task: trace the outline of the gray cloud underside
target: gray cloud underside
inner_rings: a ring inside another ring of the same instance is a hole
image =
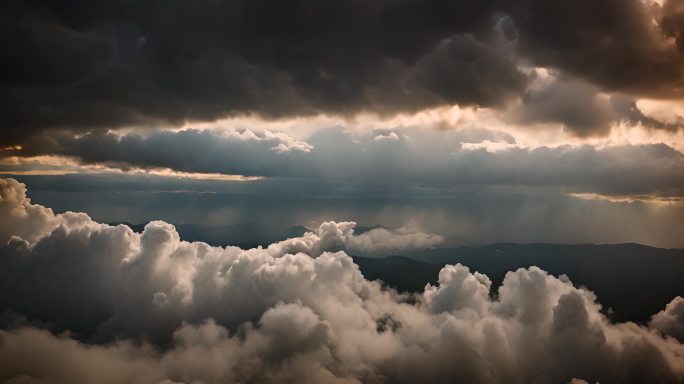
[[[403,183],[440,188],[460,186],[481,186],[558,187],[567,192],[588,192],[619,195],[650,194],[668,196],[684,196],[684,155],[665,144],[612,146],[601,149],[590,146],[563,146],[555,148],[542,147],[535,149],[510,148],[492,153],[482,150],[470,150],[462,147],[463,142],[497,139],[506,142],[514,139],[485,130],[469,130],[464,132],[404,131],[372,133],[360,138],[351,137],[339,129],[327,129],[317,133],[306,142],[299,142],[286,138],[260,138],[253,135],[194,130],[157,132],[146,137],[130,134],[122,136],[102,133],[88,134],[77,137],[68,134],[47,136],[32,141],[30,146],[20,151],[5,151],[6,155],[16,154],[26,156],[44,154],[71,156],[85,163],[103,163],[122,168],[137,167],[167,167],[178,171],[235,174],[239,175],[326,180],[337,182],[357,182],[372,185],[399,185]]]
[[[270,117],[327,113],[347,115],[369,110],[389,114],[446,104],[501,106],[524,93],[529,78],[516,68],[516,61],[557,69],[571,77],[584,79],[604,90],[628,93],[635,96],[681,97],[683,88],[682,21],[681,0],[667,0],[662,8],[639,0],[557,1],[548,4],[531,1],[471,1],[415,0],[366,2],[295,0],[275,3],[270,1],[193,2],[167,1],[163,2],[106,0],[98,2],[44,1],[6,1],[0,8],[3,70],[0,74],[1,144],[17,144],[40,130],[52,128],[88,129],[182,123],[187,120],[209,120],[235,113],[254,113]]]
[[[447,266],[440,271],[438,283],[411,297],[398,294],[364,278],[345,252],[328,252],[341,245],[348,224],[328,222],[312,233],[258,249],[222,248],[180,241],[174,227],[163,222],[151,222],[140,235],[126,227],[98,224],[82,213],[58,214],[26,200],[24,186],[11,179],[0,179],[0,209],[13,225],[0,226],[0,236],[10,241],[0,250],[3,320],[9,329],[0,331],[0,380],[12,383],[189,383],[264,382],[359,383],[466,382],[557,383],[579,378],[592,382],[684,382],[683,346],[681,342],[681,298],[676,298],[646,326],[609,322],[601,313],[596,298],[588,289],[575,287],[566,277],[554,277],[535,267],[509,272],[495,298],[491,298],[491,280],[462,266]],[[70,329],[73,333],[56,336],[40,329]],[[148,344],[155,340],[167,340],[162,347]]]
[[[619,120],[639,122],[643,121],[644,125],[655,126],[655,122],[646,119],[638,120],[629,114],[632,107],[636,113],[640,110],[634,105],[626,105],[630,100],[624,100],[622,104],[610,103],[608,99],[603,99],[598,95],[599,89],[587,83],[567,81],[554,81],[537,90],[529,90],[523,97],[521,106],[513,109],[508,114],[508,118],[519,124],[550,123],[560,123],[568,130],[580,136],[587,136],[599,133],[609,133],[612,124]]]
[[[681,122],[663,122],[646,115],[639,108],[633,98],[620,94],[607,95],[602,93],[601,88],[588,82],[563,78],[552,78],[540,86],[528,89],[522,96],[520,102],[512,105],[502,114],[504,120],[518,124],[531,125],[542,123],[559,124],[569,133],[581,137],[608,135],[614,126],[621,123],[633,126],[638,124],[649,129],[660,129],[675,132],[682,128]]]

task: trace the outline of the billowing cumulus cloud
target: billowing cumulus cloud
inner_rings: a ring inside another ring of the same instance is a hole
[[[4,107],[0,116],[5,128],[0,135],[1,145],[17,144],[41,130],[58,128],[78,130],[168,124],[179,125],[187,121],[208,121],[234,114],[256,114],[269,117],[321,114],[354,115],[367,110],[385,115],[450,104],[500,107],[522,95],[529,80],[519,66],[547,67],[589,82],[606,91],[641,96],[682,98],[683,73],[681,0],[666,0],[662,6],[644,0],[559,1],[544,5],[533,1],[468,1],[418,0],[365,2],[294,0],[275,4],[270,1],[193,2],[111,1],[91,2],[4,1],[0,34],[3,43],[0,100]]]
[[[33,205],[27,197],[25,187],[14,179],[0,179],[0,215],[3,219],[0,225],[0,243],[6,243],[13,236],[17,236],[22,239],[28,241],[34,241],[44,233],[49,232],[57,225],[57,221],[51,209],[37,205]]]
[[[317,233],[307,232],[301,237],[289,239],[272,244],[265,249],[272,255],[303,253],[315,257],[326,251],[337,250],[347,250],[351,253],[370,254],[393,252],[402,252],[420,249],[432,248],[441,244],[444,239],[439,235],[412,231],[405,228],[401,228],[395,231],[380,227],[371,229],[360,234],[354,234],[355,222],[324,222],[318,229]]]
[[[650,326],[660,331],[665,335],[673,337],[682,342],[684,341],[684,298],[680,297],[676,297],[671,303],[670,302],[664,310],[653,316]]]
[[[535,267],[509,272],[494,296],[489,278],[459,265],[443,267],[436,285],[426,285],[424,292],[407,296],[365,279],[347,253],[338,251],[351,223],[326,223],[315,233],[258,249],[223,248],[181,241],[171,224],[152,222],[138,235],[125,226],[100,225],[81,213],[56,214],[23,200],[24,188],[17,183],[3,179],[3,208],[17,212],[40,211],[44,217],[14,236],[1,250],[2,318],[4,331],[0,331],[0,380],[14,383],[31,382],[181,383],[270,382],[393,383],[432,382],[580,382],[684,382],[683,344],[672,336],[681,298],[675,299],[661,314],[657,314],[649,327],[606,320],[592,291],[574,286],[565,276],[555,277]],[[14,230],[3,228],[5,239]]]
[[[354,236],[349,239],[348,244],[350,252],[359,252],[363,254],[384,253],[382,254],[401,252],[418,249],[433,248],[439,245],[443,242],[443,236],[413,231],[407,228],[403,228],[393,231],[381,227],[372,229],[359,235]]]

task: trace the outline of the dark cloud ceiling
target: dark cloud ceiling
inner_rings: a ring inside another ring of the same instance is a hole
[[[290,0],[286,1],[113,1],[88,2],[64,1],[6,1],[1,6],[0,38],[2,42],[0,81],[3,129],[0,138],[1,144],[16,144],[39,130],[55,128],[89,129],[181,123],[187,120],[210,120],[232,114],[251,113],[272,117],[326,113],[347,115],[370,110],[384,115],[447,104],[500,107],[524,93],[529,77],[517,69],[518,62],[558,69],[572,77],[585,79],[601,89],[656,97],[680,97],[682,88],[684,61],[681,54],[682,18],[681,0],[668,0],[662,9],[636,0],[568,1],[448,1],[388,0],[375,2]],[[598,124],[598,133],[605,132],[605,125]]]

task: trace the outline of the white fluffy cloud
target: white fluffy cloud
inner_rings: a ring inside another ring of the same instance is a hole
[[[37,237],[53,229],[56,224],[55,217],[51,209],[37,205],[33,205],[27,197],[25,187],[14,179],[0,179],[0,218],[0,243],[7,243],[11,236],[15,235],[29,241],[35,241]]]
[[[591,382],[684,382],[684,346],[661,325],[665,315],[657,314],[650,327],[611,323],[602,315],[594,293],[534,267],[510,272],[495,296],[488,278],[461,265],[447,266],[440,272],[438,283],[415,295],[402,295],[365,279],[350,257],[339,249],[396,240],[400,233],[366,232],[367,236],[353,236],[353,223],[326,223],[315,233],[257,249],[223,248],[181,241],[172,225],[153,221],[138,235],[125,226],[109,226],[94,222],[84,214],[70,213],[59,215],[25,200],[23,185],[3,179],[2,213],[12,212],[11,224],[1,227],[3,240],[15,235],[0,251],[0,304],[5,330],[0,331],[0,382],[19,383],[156,383],[309,382],[313,383],[522,382],[554,383],[582,379]],[[682,299],[677,297],[665,310],[667,324],[682,320],[676,316]]]
[[[380,227],[351,237],[348,241],[348,247],[351,252],[370,253],[370,254],[380,252],[385,254],[395,252],[401,252],[420,249],[433,248],[441,244],[444,241],[443,236],[416,231],[412,231],[407,228],[400,228],[395,231]]]
[[[443,242],[442,236],[418,231],[412,231],[406,228],[401,228],[397,230],[391,230],[380,227],[358,234],[354,233],[355,222],[325,222],[318,228],[317,233],[307,232],[302,237],[294,238],[272,244],[266,250],[274,256],[285,254],[304,253],[312,257],[318,256],[325,251],[336,251],[345,250],[355,254],[373,255],[377,253],[402,252],[420,249],[433,248]]]
[[[653,316],[650,324],[652,328],[659,330],[664,335],[673,337],[682,342],[684,342],[684,298],[681,297],[677,297],[669,303],[664,310]]]

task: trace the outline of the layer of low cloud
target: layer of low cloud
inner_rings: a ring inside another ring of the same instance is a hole
[[[80,213],[55,214],[25,200],[23,185],[3,178],[1,204],[19,230],[2,227],[3,239],[13,235],[1,249],[2,319],[5,330],[0,331],[0,380],[11,382],[149,383],[302,382],[354,383],[359,382],[569,382],[580,378],[589,382],[680,382],[684,380],[683,345],[676,339],[681,322],[681,298],[677,298],[647,326],[610,323],[601,313],[595,296],[587,289],[575,286],[564,276],[554,277],[535,267],[509,272],[495,296],[489,278],[459,265],[443,267],[438,283],[413,296],[402,295],[364,278],[348,254],[337,250],[343,243],[351,223],[325,223],[318,231],[263,248],[247,250],[180,241],[172,225],[152,221],[140,235],[125,226],[101,225]]]
[[[567,192],[597,193],[601,194],[683,196],[684,192],[684,154],[664,144],[616,145],[601,148],[589,145],[528,148],[514,146],[514,138],[495,131],[474,128],[452,131],[441,131],[416,129],[380,130],[356,136],[336,127],[318,131],[306,141],[296,140],[282,134],[261,137],[251,131],[221,130],[204,130],[162,131],[143,136],[136,134],[95,133],[78,136],[66,135],[43,136],[24,149],[2,151],[4,155],[32,156],[50,154],[72,157],[85,164],[104,164],[122,169],[160,167],[186,172],[217,173],[284,178],[294,178],[338,182],[355,182],[370,185],[396,185],[407,183],[435,187],[480,186],[558,187]],[[487,144],[492,140],[504,146],[499,150],[476,149],[464,143]]]

